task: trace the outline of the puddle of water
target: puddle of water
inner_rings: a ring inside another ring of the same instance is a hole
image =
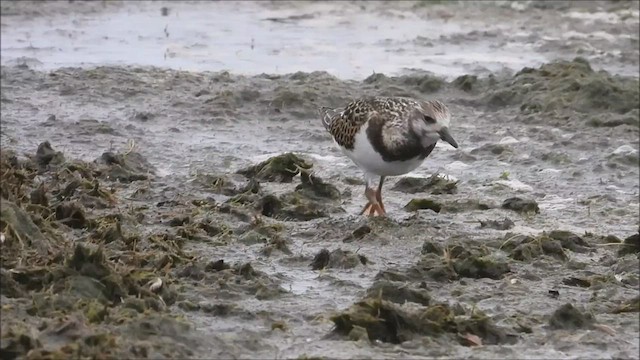
[[[162,3],[130,4],[115,12],[74,16],[71,22],[66,15],[31,20],[27,26],[12,26],[11,18],[2,20],[8,25],[2,28],[2,64],[25,62],[46,70],[67,66],[120,65],[146,65],[196,71],[212,71],[227,70],[244,74],[307,72],[325,70],[341,78],[364,78],[374,72],[396,74],[405,69],[421,68],[450,78],[479,69],[497,71],[507,68],[518,69],[528,65],[537,65],[547,60],[525,43],[496,47],[486,40],[453,44],[440,38],[467,34],[471,29],[463,24],[436,19],[424,20],[410,13],[403,13],[401,22],[396,17],[363,11],[351,4],[344,4],[348,9],[341,10],[332,3],[306,4],[304,8],[292,11],[267,9],[262,4],[226,2],[192,3],[170,3],[169,17],[161,16]],[[291,15],[297,16],[296,21],[287,19]]]

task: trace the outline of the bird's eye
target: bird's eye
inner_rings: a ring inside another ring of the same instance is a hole
[[[424,114],[424,119],[427,124],[435,124],[436,122],[437,121],[433,118],[429,116],[425,115]]]

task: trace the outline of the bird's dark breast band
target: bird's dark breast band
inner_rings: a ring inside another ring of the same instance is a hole
[[[423,147],[419,137],[416,135],[410,132],[406,141],[393,148],[387,148],[384,143],[382,130],[384,124],[384,120],[377,118],[372,118],[367,129],[367,136],[371,143],[375,151],[379,153],[384,161],[388,162],[399,161],[405,161],[417,158],[423,159],[426,158],[432,151],[435,147],[435,143],[427,148]]]

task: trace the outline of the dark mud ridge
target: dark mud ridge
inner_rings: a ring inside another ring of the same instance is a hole
[[[632,356],[638,332],[640,234],[625,231],[636,220],[622,200],[594,196],[589,212],[614,232],[616,224],[624,224],[625,232],[603,233],[568,231],[548,215],[548,199],[534,191],[524,192],[438,176],[398,178],[384,190],[401,202],[394,211],[402,216],[372,220],[349,215],[348,206],[361,200],[362,183],[349,176],[320,173],[313,157],[286,151],[249,165],[239,161],[219,172],[161,176],[159,160],[134,148],[106,151],[89,162],[58,151],[64,144],[44,142],[25,153],[23,145],[16,139],[9,147],[3,143],[0,160],[2,244],[0,282],[2,321],[1,359],[252,357],[276,356],[277,352],[306,338],[327,346],[310,355],[317,356],[346,357],[382,352],[385,356],[444,356],[448,354],[511,357],[540,346],[590,357],[603,346],[619,357]],[[3,136],[18,126],[5,128],[5,111],[14,121],[23,106],[38,107],[39,102],[25,104],[26,91],[90,101],[97,99],[114,108],[125,104],[138,110],[137,103],[158,102],[158,110],[138,111],[125,121],[125,129],[159,126],[165,132],[174,131],[175,119],[187,117],[197,125],[203,116],[219,125],[268,114],[279,122],[291,124],[315,117],[316,104],[336,105],[363,91],[385,95],[425,96],[436,93],[446,98],[469,120],[478,108],[515,127],[556,126],[595,139],[605,131],[620,141],[638,142],[638,80],[613,76],[593,70],[583,59],[549,63],[505,78],[463,76],[451,82],[423,74],[391,78],[378,73],[360,83],[340,81],[323,72],[251,77],[126,68],[66,69],[44,74],[20,67],[2,69]],[[485,144],[470,151],[450,154],[446,161],[519,164],[509,144]],[[637,174],[638,152],[628,151],[596,158],[619,177]],[[79,121],[68,127],[52,116],[41,127],[113,135],[120,131],[105,122]],[[318,122],[300,125],[306,140],[327,142]],[[564,166],[589,166],[546,152],[539,162]],[[310,295],[295,291],[302,279],[323,289]],[[585,146],[565,141],[566,151],[585,151]],[[230,337],[217,334],[216,324],[234,324],[225,328]],[[309,349],[290,349],[295,357],[304,358]],[[580,221],[573,212],[561,221]],[[499,180],[508,183],[507,172]]]

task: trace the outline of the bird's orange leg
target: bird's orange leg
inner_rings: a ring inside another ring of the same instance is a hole
[[[363,209],[360,214],[365,214],[371,216],[384,216],[385,212],[378,199],[379,198],[378,191],[377,191],[368,187],[365,190],[365,196],[367,197],[368,201]]]
[[[384,216],[385,214],[386,216],[386,211],[382,201],[381,192],[382,188],[385,178],[384,176],[381,176],[376,194],[376,199],[379,205],[381,211],[380,215]]]

